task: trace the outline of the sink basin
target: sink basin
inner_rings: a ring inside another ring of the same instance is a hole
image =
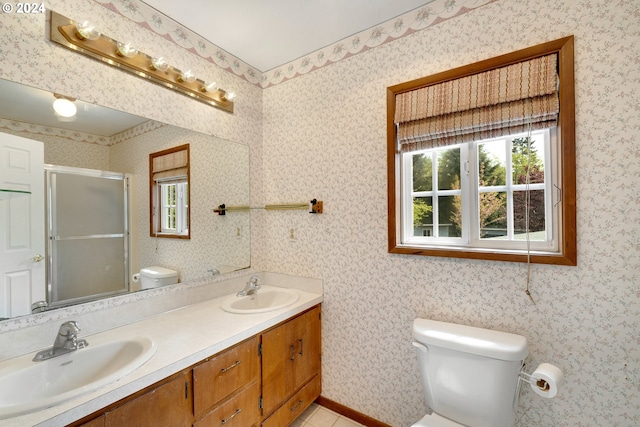
[[[231,296],[224,301],[221,306],[223,310],[231,313],[244,314],[250,314],[267,312],[277,310],[294,304],[300,297],[299,293],[294,289],[274,287],[272,286],[263,286],[255,294],[242,297],[235,296]]]
[[[152,357],[156,349],[155,343],[144,336],[92,345],[90,338],[88,347],[54,358],[39,362],[32,362],[33,355],[23,356],[0,364],[0,419],[6,418],[50,407],[92,391],[119,379],[135,370]]]

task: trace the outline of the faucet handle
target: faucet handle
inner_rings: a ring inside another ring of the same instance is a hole
[[[59,334],[65,336],[75,335],[80,332],[81,329],[79,327],[77,323],[77,321],[69,321],[65,322],[61,325],[59,330]]]

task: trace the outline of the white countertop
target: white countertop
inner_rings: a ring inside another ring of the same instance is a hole
[[[2,427],[47,426],[63,426],[92,413],[186,368],[204,359],[265,330],[297,314],[320,303],[323,299],[321,288],[310,289],[309,287],[298,288],[293,280],[292,284],[283,283],[283,287],[297,288],[300,294],[299,300],[292,305],[276,311],[254,314],[234,314],[223,311],[220,307],[227,295],[184,307],[93,335],[78,337],[86,338],[90,345],[128,337],[143,336],[151,339],[157,344],[157,350],[150,360],[135,371],[119,380],[92,392],[50,408],[0,421]],[[20,357],[33,357],[33,354]]]

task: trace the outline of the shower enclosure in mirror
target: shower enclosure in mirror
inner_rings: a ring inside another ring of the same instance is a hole
[[[62,306],[98,298],[129,292],[129,229],[127,196],[128,192],[128,178],[125,174],[85,169],[45,165],[47,216],[47,299],[49,307]]]

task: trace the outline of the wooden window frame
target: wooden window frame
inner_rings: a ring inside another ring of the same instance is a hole
[[[528,48],[393,86],[387,87],[387,134],[388,210],[388,253],[407,254],[415,255],[534,263],[577,266],[576,221],[575,95],[574,82],[574,37],[570,36]],[[470,248],[431,248],[424,246],[401,244],[401,205],[402,201],[400,167],[401,155],[397,142],[397,130],[395,122],[396,94],[407,92],[423,87],[479,73],[557,52],[560,90],[559,95],[560,110],[558,119],[557,132],[561,147],[560,177],[562,186],[560,221],[562,225],[558,253],[527,253]]]
[[[191,202],[190,163],[190,157],[189,144],[187,144],[149,154],[149,199],[150,237],[165,238],[184,239],[189,240],[191,236]],[[187,210],[187,222],[189,225],[186,234],[180,234],[161,232],[160,215],[154,216],[154,207],[156,206],[160,211],[160,204],[158,186],[153,177],[153,162],[154,158],[181,151],[186,151],[187,155],[187,177],[186,181],[187,185],[187,199],[189,202],[189,206]]]

